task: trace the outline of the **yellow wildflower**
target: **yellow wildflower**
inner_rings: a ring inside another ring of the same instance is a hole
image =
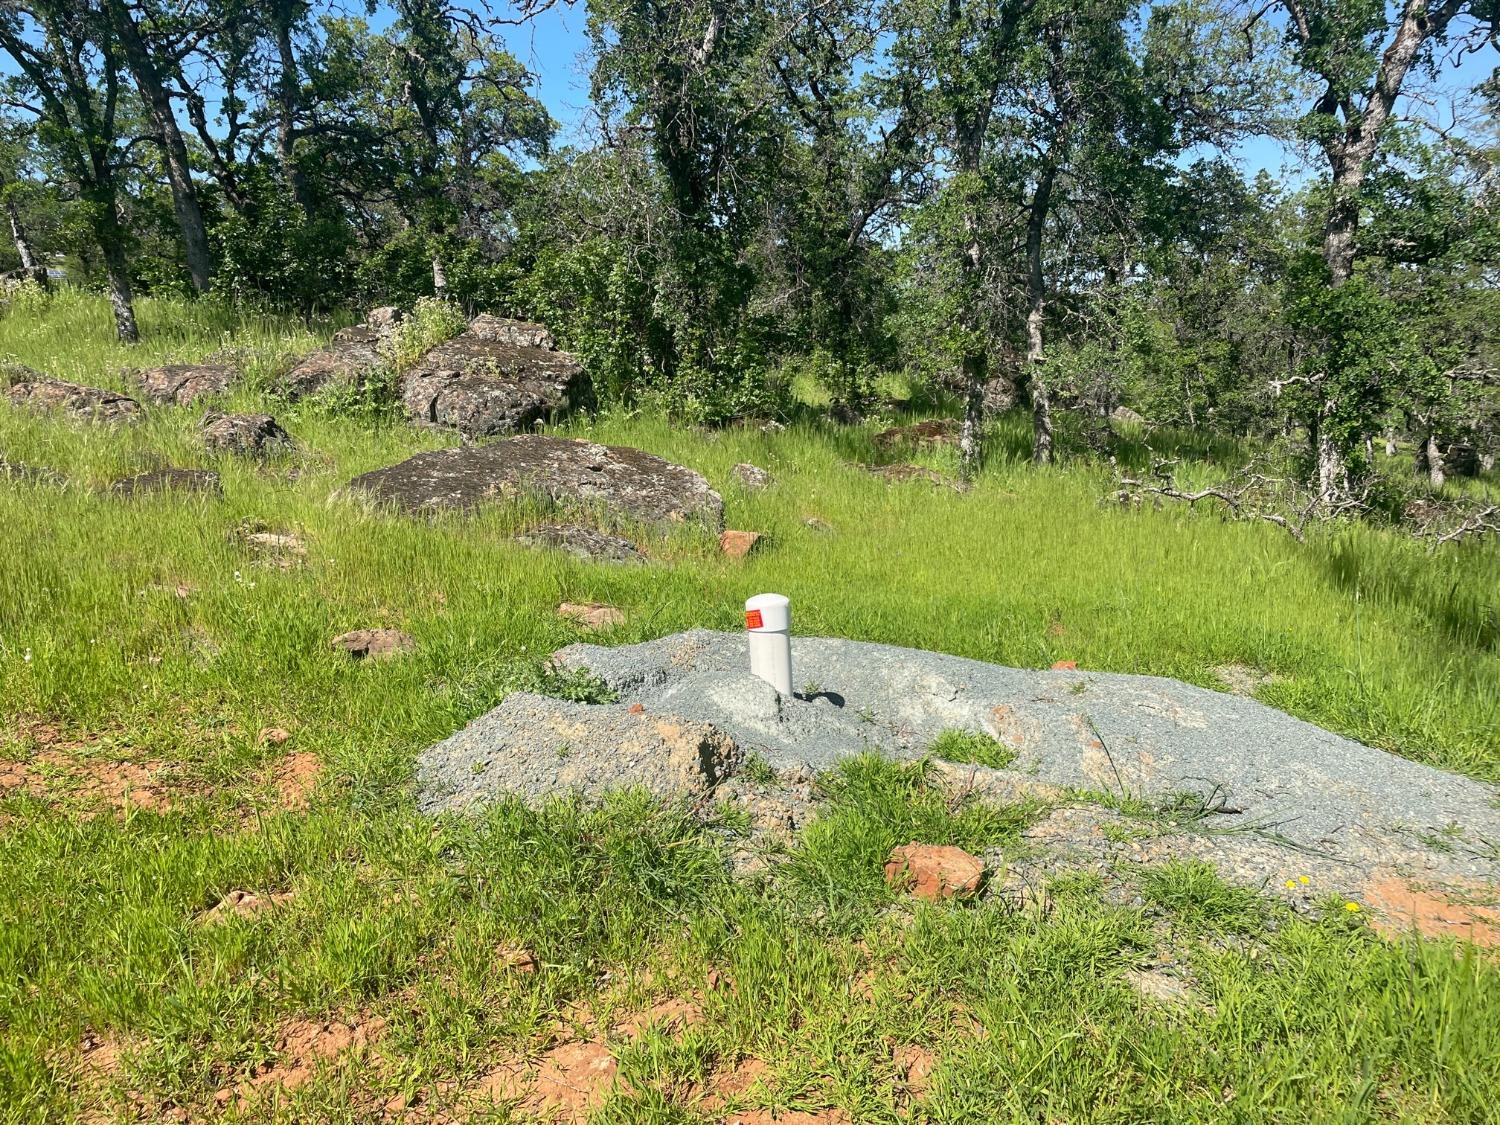
[[[1310,882],[1310,878],[1306,875],[1302,875],[1297,878],[1299,882],[1304,885],[1308,885]]]
[[[1345,910],[1351,913],[1357,912],[1361,910],[1361,906],[1357,902],[1347,901],[1344,905]]]

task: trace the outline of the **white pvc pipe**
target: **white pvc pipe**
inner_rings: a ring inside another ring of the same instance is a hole
[[[790,636],[790,603],[788,598],[780,594],[768,593],[754,596],[745,602],[751,674],[770,683],[784,698],[793,695]]]

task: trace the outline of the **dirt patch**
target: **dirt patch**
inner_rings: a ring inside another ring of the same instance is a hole
[[[260,1097],[273,1095],[277,1091],[294,1091],[313,1078],[319,1068],[351,1054],[360,1054],[379,1039],[386,1025],[384,1018],[359,1016],[350,1021],[293,1020],[284,1027],[277,1040],[275,1061],[264,1064],[247,1080],[234,1087],[221,1088],[215,1095],[215,1101],[222,1106],[233,1102],[243,1108]]]
[[[1231,693],[1246,697],[1254,697],[1259,690],[1264,687],[1285,682],[1286,677],[1251,666],[1237,663],[1228,663],[1214,668],[1215,673]]]
[[[162,813],[194,791],[181,776],[182,768],[179,764],[156,760],[138,762],[80,758],[62,749],[46,749],[26,761],[0,761],[0,791],[6,794],[20,792],[48,801],[70,800],[90,805],[102,805],[117,811],[130,807]]]
[[[896,1067],[909,1093],[914,1097],[921,1097],[930,1087],[932,1074],[936,1067],[937,1061],[933,1053],[925,1048],[914,1044],[910,1044],[896,1048],[893,1056]]]
[[[279,759],[272,769],[271,782],[275,788],[279,808],[289,811],[304,811],[308,808],[310,795],[321,775],[322,767],[316,755],[306,752],[296,752]]]
[[[1365,887],[1364,902],[1373,912],[1372,923],[1377,930],[1389,937],[1402,937],[1414,929],[1423,936],[1433,938],[1457,938],[1484,948],[1500,948],[1500,908],[1464,901],[1465,898],[1495,893],[1478,883],[1466,888],[1425,887],[1394,876],[1373,878]]]
[[[760,1109],[728,1114],[723,1119],[723,1125],[853,1125],[853,1119],[842,1110],[834,1108],[814,1111],[787,1110],[777,1114],[770,1110]]]
[[[86,1031],[80,1041],[79,1052],[81,1067],[84,1073],[91,1081],[100,1082],[107,1081],[120,1071],[123,1061],[123,1050],[118,1043],[93,1031]]]
[[[718,1108],[731,1099],[743,1096],[763,1080],[770,1067],[760,1059],[750,1058],[742,1060],[731,1070],[718,1072],[709,1079],[702,1102],[705,1108],[712,1110]]]
[[[570,1040],[552,1048],[531,1065],[517,1062],[503,1064],[480,1079],[471,1092],[476,1100],[513,1102],[520,1119],[537,1119],[564,1122],[582,1122],[607,1096],[616,1079],[618,1064],[602,1041]]]
[[[616,1033],[631,1038],[637,1038],[650,1029],[656,1028],[672,1034],[704,1023],[704,1016],[700,1007],[693,1001],[680,998],[669,998],[655,1004],[646,1010],[617,1023],[612,1030]]]
[[[523,947],[504,945],[497,949],[495,962],[497,967],[521,973],[535,973],[539,966],[534,954]]]

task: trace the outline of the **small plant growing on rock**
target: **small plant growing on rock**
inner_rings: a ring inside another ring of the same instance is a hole
[[[430,349],[465,330],[467,320],[462,309],[453,303],[435,298],[425,297],[418,300],[411,314],[400,322],[382,346],[381,350],[395,373],[400,374],[412,366]]]
[[[769,761],[763,755],[752,752],[746,756],[740,770],[740,774],[748,780],[758,785],[770,785],[775,783],[777,779],[775,772]]]
[[[1264,905],[1252,891],[1226,883],[1210,864],[1200,861],[1175,860],[1147,871],[1142,877],[1141,889],[1147,901],[1172,913],[1186,926],[1221,932],[1248,932],[1260,924],[1265,912]]]
[[[933,756],[947,761],[964,764],[976,764],[996,769],[1002,769],[1011,765],[1018,756],[1015,751],[986,734],[958,729],[948,729],[940,733],[928,749]]]

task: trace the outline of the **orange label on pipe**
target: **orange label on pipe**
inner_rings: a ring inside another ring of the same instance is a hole
[[[761,629],[763,626],[763,616],[761,611],[759,609],[746,611],[745,616],[747,629]]]

